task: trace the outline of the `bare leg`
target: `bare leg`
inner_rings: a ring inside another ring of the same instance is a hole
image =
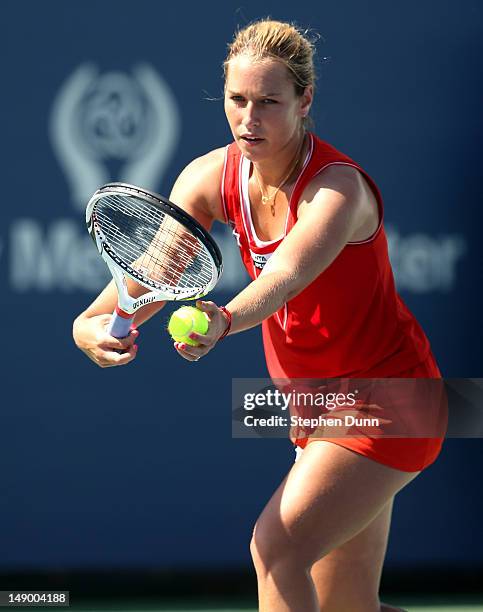
[[[353,538],[328,554],[313,565],[311,575],[314,581],[321,610],[339,611],[380,610],[384,612],[401,612],[400,608],[393,607],[379,602],[378,594],[383,564],[387,546],[393,501],[391,500],[371,523]]]
[[[311,567],[366,529],[381,514],[380,525],[375,530],[385,531],[384,548],[387,537],[392,497],[418,474],[395,470],[377,463],[346,449],[326,441],[315,441],[310,443],[263,511],[255,527],[251,548],[258,579],[260,612],[316,612],[333,609],[319,605],[318,592],[311,574]],[[365,589],[360,598],[360,607],[353,612],[379,612],[380,606],[377,598],[367,602],[361,600],[368,594]]]

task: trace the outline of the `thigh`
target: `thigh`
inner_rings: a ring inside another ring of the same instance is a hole
[[[313,441],[306,448],[286,478],[274,494],[262,513],[255,527],[253,542],[256,551],[263,559],[265,565],[289,557],[304,565],[308,569],[321,558],[350,540],[367,527],[382,511],[400,489],[418,474],[404,472],[385,466],[328,441]]]
[[[376,517],[361,531],[357,535],[329,553],[313,565],[311,571],[321,609],[333,612],[348,610],[354,612],[379,609],[379,587],[390,527],[393,500],[390,500]]]

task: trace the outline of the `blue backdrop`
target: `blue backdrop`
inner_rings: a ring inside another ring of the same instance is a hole
[[[278,440],[231,440],[231,378],[266,376],[258,329],[230,338],[196,366],[177,358],[165,332],[168,308],[142,328],[138,359],[126,369],[99,370],[75,348],[71,339],[72,321],[104,284],[108,276],[83,226],[83,210],[90,193],[110,179],[137,183],[167,194],[180,169],[196,156],[231,140],[223,112],[221,65],[235,27],[267,14],[319,31],[318,90],[314,114],[318,134],[357,160],[376,180],[384,195],[391,254],[399,289],[428,334],[445,377],[481,377],[481,181],[483,5],[477,0],[427,2],[410,5],[385,1],[311,4],[246,0],[242,8],[231,2],[167,4],[146,0],[133,4],[123,0],[33,3],[19,0],[3,3],[4,31],[1,38],[3,213],[0,240],[3,322],[1,355],[3,380],[0,571],[52,569],[226,567],[249,566],[248,543],[253,522],[294,458],[289,442]],[[483,565],[480,522],[482,498],[479,477],[480,440],[449,441],[439,461],[397,497],[388,567]],[[225,255],[226,276],[211,298],[222,304],[246,282],[231,235],[220,225],[213,232]]]

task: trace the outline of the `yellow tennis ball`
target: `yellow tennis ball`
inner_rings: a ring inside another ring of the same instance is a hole
[[[170,318],[168,325],[168,331],[172,338],[177,342],[182,342],[194,346],[198,346],[197,342],[189,338],[189,334],[193,332],[205,335],[208,330],[208,318],[204,312],[194,307],[188,306],[183,306],[173,313]]]

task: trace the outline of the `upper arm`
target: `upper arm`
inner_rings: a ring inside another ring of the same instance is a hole
[[[271,272],[282,271],[290,276],[292,290],[288,300],[299,293],[327,268],[352,238],[357,231],[367,220],[370,208],[360,173],[354,168],[343,166],[331,166],[314,178],[304,191],[299,208],[297,222],[265,266],[264,275]]]
[[[224,161],[224,149],[220,148],[212,151],[194,160],[184,168],[178,177],[171,191],[170,200],[179,206],[209,230],[214,220],[224,221],[222,209],[220,188]]]

